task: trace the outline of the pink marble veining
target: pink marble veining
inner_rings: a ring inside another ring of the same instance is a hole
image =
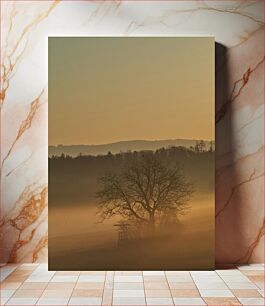
[[[2,176],[1,213],[1,262],[22,262],[47,261],[47,80],[47,36],[79,36],[116,35],[120,36],[157,35],[191,36],[214,35],[220,49],[217,68],[216,143],[216,262],[263,262],[264,252],[263,240],[264,230],[263,190],[264,176],[264,139],[263,134],[264,112],[263,98],[264,58],[264,30],[263,1],[240,1],[144,1],[140,3],[132,1],[99,1],[95,2],[71,1],[64,2],[56,1],[9,1],[1,2],[1,127],[1,172]]]

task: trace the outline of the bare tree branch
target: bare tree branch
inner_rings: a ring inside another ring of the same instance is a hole
[[[119,215],[126,219],[149,223],[155,225],[159,216],[171,213],[176,215],[188,208],[187,204],[193,194],[194,189],[192,183],[188,181],[179,167],[168,163],[164,163],[155,155],[139,157],[117,174],[109,173],[100,178],[100,184],[101,188],[97,195],[100,200],[99,209],[99,214],[103,220]]]

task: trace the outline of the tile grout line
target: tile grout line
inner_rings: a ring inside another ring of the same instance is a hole
[[[69,305],[71,299],[73,294],[73,292],[75,288],[78,281],[79,277],[81,274],[81,273],[82,272],[78,271],[79,273],[77,279],[76,279],[74,287],[71,289],[70,288],[71,292],[71,293],[68,298],[67,305]]]
[[[8,299],[7,297],[7,301],[3,304],[6,305],[8,302],[16,292],[21,286],[24,282],[22,283],[21,284],[17,289],[16,288],[10,297]],[[0,281],[2,282],[9,276],[14,272],[15,272],[20,265],[17,265],[15,269],[2,280]],[[1,295],[0,293],[0,297],[1,299]],[[9,264],[4,265],[6,266]]]
[[[106,286],[107,272],[109,271],[104,271],[104,276],[105,274],[104,280],[104,284],[103,291],[101,297],[101,305],[103,305],[104,299],[104,295]],[[111,303],[112,305],[112,302]]]
[[[235,295],[232,291],[232,289],[230,289],[226,283],[226,282],[222,277],[220,274],[218,274],[219,276],[224,282],[229,289],[230,291],[234,296],[241,306],[242,305],[243,305],[240,301],[238,297],[236,296]],[[238,271],[244,275],[238,268],[235,264],[234,266],[236,269]]]
[[[223,279],[222,275],[221,275],[217,272],[218,275],[223,281],[227,286],[229,289],[229,290],[240,304],[241,305],[242,305],[239,299],[238,300],[238,296],[237,298],[233,292],[232,293],[232,289],[230,289],[226,283],[227,282]],[[235,267],[237,270],[238,271],[243,274],[236,266]]]
[[[172,294],[170,286],[168,280],[166,272],[164,270],[164,275],[166,279],[166,280],[169,290],[173,305],[175,305],[174,299]]]
[[[48,281],[45,287],[42,292],[41,296],[38,298],[36,303],[34,304],[37,305],[41,297],[48,286],[50,282],[51,281]],[[31,274],[37,269],[40,265],[39,265],[36,267],[36,269],[35,268]]]
[[[113,305],[113,301],[114,295],[113,296],[114,290],[114,281],[115,273],[116,272],[112,271],[112,285],[111,300],[111,305]]]
[[[104,294],[105,292],[106,281],[107,271],[105,271],[104,285],[103,290],[101,297],[102,297],[101,304],[101,306],[103,305]]]
[[[231,289],[230,289],[226,283],[226,282],[219,273],[215,270],[214,271],[219,278],[220,278],[227,288],[229,292],[230,291],[233,295],[233,298],[237,298],[236,299],[239,303],[241,306],[242,304],[239,299],[235,296]],[[208,305],[204,298],[201,295],[201,293],[199,289],[196,284],[195,280],[194,280],[195,284],[198,289],[200,295],[204,302]],[[238,270],[240,269],[237,269],[237,266],[236,269]],[[193,277],[191,278],[195,279]],[[242,273],[241,270],[240,272]],[[210,290],[212,289],[207,289]],[[216,290],[218,290],[217,288]]]
[[[144,271],[141,271],[142,281],[143,281],[144,295],[145,305],[147,305],[147,301],[146,292],[144,278]]]
[[[25,279],[16,290],[15,288],[14,291],[10,297],[5,301],[4,305],[8,305],[7,304],[12,297],[13,299],[14,294],[19,290],[24,290],[19,288],[21,288],[21,286],[25,283]],[[8,274],[6,278],[1,281],[1,282],[3,281],[12,274],[15,273],[15,272],[18,268],[22,266],[22,264],[17,264],[16,268],[9,274]],[[26,279],[27,280],[30,275],[31,277],[31,275],[39,266],[39,264],[36,264],[36,267],[34,268]],[[36,306],[37,301],[35,304]],[[6,266],[8,265],[7,263]],[[1,294],[0,296],[1,298]],[[43,290],[44,292],[44,289]]]
[[[19,291],[19,290],[28,291],[37,289],[38,288],[28,289],[21,289],[22,285],[27,283],[26,281],[29,277],[33,276],[32,275],[39,265],[35,265],[37,267],[29,271],[24,271],[27,276],[20,284],[16,289],[5,289],[8,290],[14,290],[10,297],[8,297],[4,304],[6,305],[13,297],[15,293]],[[221,283],[224,283],[226,289],[204,289],[207,290],[214,290],[219,291],[226,290],[232,293],[233,297],[230,297],[236,300],[239,305],[243,305],[244,302],[240,302],[239,297],[238,297],[233,293],[232,289],[229,288],[224,278],[225,274],[224,275],[220,274],[215,270],[213,275],[219,280],[221,280]],[[44,288],[38,289],[41,293],[40,297],[36,298],[36,301],[34,305],[38,304],[44,292],[51,283],[55,276],[57,271],[56,272],[55,270],[53,275],[48,282],[45,282],[45,286],[42,287]],[[76,280],[73,285],[72,289],[67,289],[68,291],[70,290],[70,294],[68,298],[67,299],[67,304],[65,305],[69,305],[70,301],[70,300],[73,296],[73,292],[74,290],[77,286],[78,281],[80,280],[81,272],[77,270],[78,274]],[[196,277],[192,275],[191,271],[187,271],[193,282],[193,283],[199,292],[199,294],[203,302],[204,302],[208,305],[206,301],[207,296],[203,298],[195,280]],[[112,282],[110,288],[111,286],[112,293],[111,291],[112,298],[111,303],[106,303],[106,305],[113,305],[114,287],[114,278],[117,271],[112,271],[112,277],[111,275]],[[104,270],[104,282],[103,293],[101,302],[101,306],[103,306],[104,299],[103,301],[103,299],[105,290],[107,290],[107,286],[106,288],[108,277],[108,272]],[[163,275],[166,279],[166,282],[170,292],[171,300],[173,301],[173,305],[175,305],[174,299],[172,293],[172,291],[169,285],[169,279],[167,274],[166,271],[163,271]],[[140,271],[141,273],[142,281],[144,288],[144,293],[145,305],[149,305],[147,303],[146,288],[145,284],[144,271]],[[15,270],[14,270],[8,275],[12,275],[14,272],[14,277],[18,272],[19,276],[21,274],[19,268],[23,265],[18,265]],[[243,272],[236,267],[235,270],[239,272],[243,276],[249,278]],[[258,285],[254,286],[256,287],[255,291],[262,291],[262,289],[259,289]],[[248,279],[249,283],[256,284],[250,279]],[[220,299],[223,297],[219,296],[221,297],[216,296],[215,298],[213,295],[213,298]],[[247,298],[252,299],[252,297],[245,297],[242,299],[249,299]],[[265,298],[261,296],[258,300],[261,299],[265,300],[263,299]],[[47,272],[45,271],[47,270],[43,269],[43,273]],[[36,282],[32,282],[38,284],[39,283],[37,280]],[[63,279],[62,282],[63,283],[67,284],[67,282],[63,282]],[[41,268],[40,275],[42,271],[42,269]],[[27,298],[31,298],[29,297],[24,297]]]
[[[116,272],[118,271],[113,271],[113,283],[112,296],[112,300],[111,305],[113,305],[114,293],[114,291],[115,280]]]
[[[200,297],[206,305],[208,305],[204,298],[202,296],[198,286],[197,285],[195,280],[192,275],[191,271],[189,271],[190,277],[192,278],[193,282],[194,283],[196,288],[197,288],[197,290],[199,293]]]
[[[78,279],[76,279],[74,287],[70,290],[72,290],[68,300],[67,305],[69,305],[71,299],[73,294],[73,292],[75,289],[78,282],[79,278],[81,274],[81,272],[80,270],[77,278]]]

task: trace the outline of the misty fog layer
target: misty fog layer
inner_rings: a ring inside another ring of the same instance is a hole
[[[211,269],[214,265],[214,151],[207,149],[199,150],[189,149],[182,147],[172,147],[168,148],[161,148],[155,151],[130,152],[95,156],[79,156],[75,158],[65,155],[49,158],[49,266],[53,269],[101,270],[166,269]],[[174,223],[166,224],[151,237],[146,237],[140,234],[132,239],[126,239],[121,245],[121,228],[117,225],[124,219],[118,214],[101,222],[98,214],[99,200],[96,196],[99,186],[99,178],[106,173],[118,173],[127,165],[144,156],[155,156],[169,167],[178,165],[187,179],[193,183],[195,192],[188,203],[188,208],[176,216]]]

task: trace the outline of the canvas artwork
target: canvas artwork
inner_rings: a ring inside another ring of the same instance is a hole
[[[49,270],[193,270],[214,268],[214,162],[215,158],[214,127],[214,37],[50,37],[49,42],[49,162],[49,195],[48,199],[49,217]]]

